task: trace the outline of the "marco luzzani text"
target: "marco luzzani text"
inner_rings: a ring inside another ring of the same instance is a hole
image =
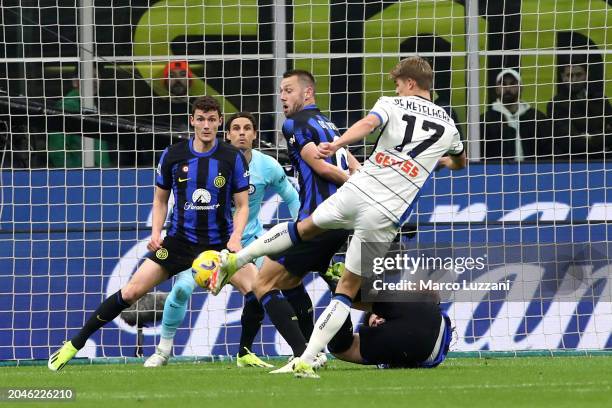
[[[443,270],[453,272],[458,276],[470,271],[483,271],[486,266],[486,255],[479,257],[434,257],[422,255],[417,257],[397,254],[392,257],[373,257],[373,273],[380,277],[387,271],[402,271],[411,275],[415,275],[419,271]],[[386,282],[382,279],[375,279],[372,283],[374,290],[405,291],[420,291],[424,290],[445,291],[456,291],[460,290],[475,291],[510,291],[512,282],[508,280],[495,282],[479,282],[463,279],[448,282],[438,282],[433,280],[423,279],[412,280],[408,279],[401,279],[395,282]]]

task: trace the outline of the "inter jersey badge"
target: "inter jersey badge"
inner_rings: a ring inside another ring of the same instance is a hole
[[[169,254],[167,249],[165,248],[161,248],[156,251],[155,255],[158,259],[163,260],[167,259]]]
[[[218,175],[220,176],[215,177],[214,182],[214,186],[217,188],[221,188],[226,184],[226,180],[222,175]]]

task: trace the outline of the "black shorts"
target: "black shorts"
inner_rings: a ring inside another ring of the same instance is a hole
[[[280,254],[269,256],[269,258],[283,265],[292,276],[303,277],[308,273],[314,271],[322,273],[326,272],[333,257],[347,241],[348,237],[352,231],[339,229],[337,230],[329,230],[311,240],[301,242]]]
[[[163,241],[162,248],[156,251],[149,252],[146,257],[164,268],[171,277],[187,269],[191,268],[193,260],[202,252],[208,250],[213,250],[220,251],[226,248],[225,244],[215,245],[198,245],[176,237],[166,236]]]
[[[430,356],[434,348],[440,329],[442,316],[438,303],[412,302],[394,303],[375,303],[373,309],[374,313],[385,318],[386,322],[376,327],[362,326],[359,331],[360,341],[360,352],[365,364],[385,364],[391,367],[398,367],[408,368],[417,367]]]

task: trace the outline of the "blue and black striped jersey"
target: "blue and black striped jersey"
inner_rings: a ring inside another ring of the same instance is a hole
[[[237,148],[216,139],[215,146],[209,152],[199,153],[193,149],[193,138],[170,146],[163,152],[157,169],[156,186],[166,190],[172,190],[174,201],[171,223],[167,235],[175,236],[200,245],[209,245],[226,244],[233,230],[232,213],[232,194],[249,189],[249,178],[248,165],[243,155]]]
[[[323,115],[315,104],[304,106],[304,109],[294,114],[284,122],[282,131],[287,143],[290,158],[294,167],[298,172],[299,192],[301,205],[298,219],[301,220],[308,217],[320,203],[336,192],[338,186],[318,175],[303,159],[300,154],[303,147],[312,141],[316,145],[323,142],[333,142],[334,138],[341,137],[337,128],[325,115]],[[325,160],[329,163],[336,166],[348,172],[348,163],[345,149],[340,149],[337,154]]]

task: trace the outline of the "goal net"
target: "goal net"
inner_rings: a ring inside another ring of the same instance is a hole
[[[489,257],[487,269],[454,277],[492,283],[511,280],[514,288],[504,293],[447,297],[442,304],[457,328],[453,351],[612,350],[612,276],[609,263],[610,163],[612,144],[612,67],[609,55],[611,6],[604,0],[490,2],[439,0],[382,1],[194,1],[4,0],[0,12],[0,360],[44,359],[63,341],[76,333],[100,302],[127,282],[145,254],[150,231],[155,167],[165,146],[189,136],[190,102],[199,95],[218,97],[226,117],[237,111],[252,111],[258,119],[258,148],[285,164],[288,176],[293,176],[280,128],[284,119],[277,92],[284,70],[296,68],[310,70],[317,80],[316,101],[342,132],[366,114],[380,96],[394,96],[394,85],[387,74],[402,57],[418,54],[429,59],[434,71],[432,98],[456,121],[470,161],[466,169],[433,173],[400,236],[404,245],[441,245],[454,254]],[[216,298],[198,289],[191,298],[186,318],[176,334],[174,354],[187,356],[236,355],[243,296],[228,287]],[[90,338],[80,357],[133,357],[140,341],[149,356],[159,338],[159,320],[138,329],[118,318]],[[290,354],[290,349],[266,318],[253,351],[260,354]],[[260,217],[267,226],[289,218],[288,210],[276,194],[268,193]],[[323,280],[312,273],[304,281],[319,314],[327,304],[330,295]],[[375,133],[350,149],[359,160],[366,158],[377,138]],[[169,293],[171,280],[154,290]],[[359,325],[361,312],[353,312],[353,323]]]

